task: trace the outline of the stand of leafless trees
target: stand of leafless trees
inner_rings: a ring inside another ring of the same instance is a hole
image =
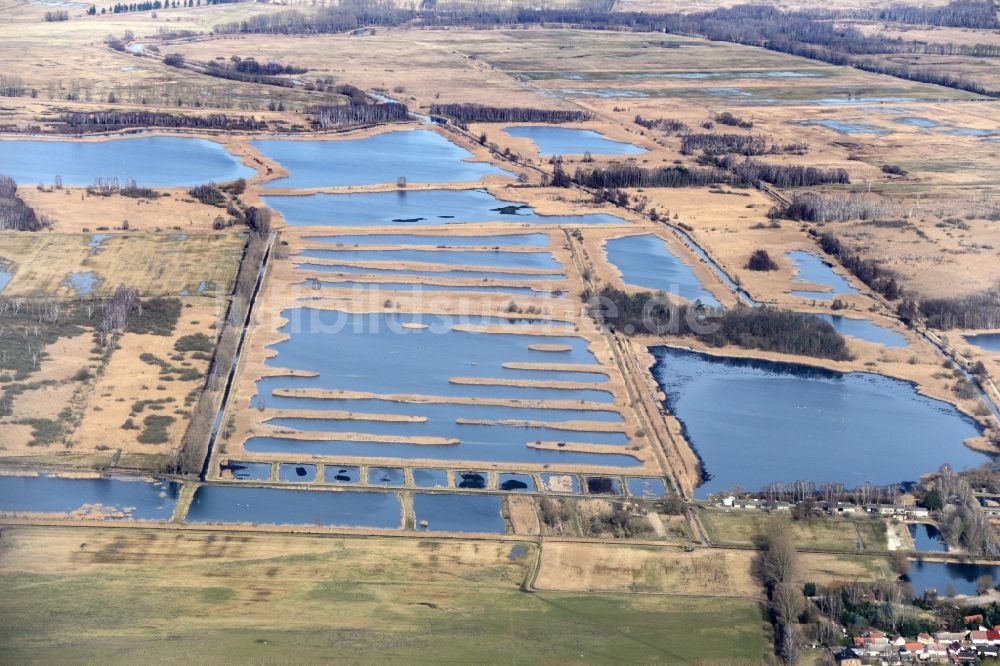
[[[35,211],[24,202],[17,194],[17,185],[13,178],[0,174],[0,229],[5,229],[23,231],[38,231],[49,225],[46,220],[36,215]]]
[[[928,326],[943,330],[954,328],[981,329],[989,329],[1000,328],[1000,283],[991,289],[960,297],[922,299],[916,307]]]
[[[481,122],[522,122],[555,123],[578,122],[589,120],[593,116],[588,112],[577,110],[558,110],[518,107],[500,107],[469,103],[455,103],[451,104],[434,104],[431,108],[431,114],[446,116],[460,123]]]
[[[128,127],[163,127],[253,131],[267,129],[265,121],[259,121],[253,116],[230,116],[219,113],[200,115],[177,114],[149,111],[126,111],[110,109],[104,111],[68,113],[60,117],[60,122],[64,123],[69,131],[81,132],[110,131]]]
[[[307,113],[311,115],[313,124],[318,129],[325,129],[353,125],[384,123],[404,121],[410,117],[407,107],[402,104],[393,102],[358,105],[317,106],[307,109]]]
[[[135,311],[141,308],[137,290],[120,285],[109,300],[104,301],[102,305],[103,315],[100,327],[96,332],[98,344],[102,347],[113,347],[117,336],[124,332],[127,326],[129,316]]]
[[[860,195],[851,195],[843,196],[806,193],[793,195],[790,205],[775,213],[788,219],[821,223],[840,221],[884,219],[898,213],[896,206]]]

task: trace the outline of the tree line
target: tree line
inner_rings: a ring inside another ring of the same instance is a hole
[[[215,5],[238,3],[246,0],[143,0],[142,2],[124,3],[117,3],[111,7],[111,13],[116,14],[140,11],[153,11],[172,8],[185,7],[185,8]],[[92,4],[87,13],[91,15],[97,15],[97,9]],[[108,8],[101,8],[100,13],[105,14]]]
[[[313,126],[318,129],[325,129],[353,125],[385,123],[403,121],[409,118],[408,108],[403,104],[393,102],[358,105],[317,106],[308,108],[305,112],[311,116]]]
[[[750,159],[740,160],[730,155],[705,161],[705,167],[690,167],[679,165],[646,168],[633,163],[612,163],[602,167],[578,167],[573,177],[577,184],[592,188],[686,187],[725,184],[741,187],[758,186],[764,181],[778,187],[800,187],[827,184],[846,184],[850,182],[848,172],[842,168],[826,169],[796,165],[773,165]]]
[[[646,118],[640,115],[635,115],[634,122],[638,125],[651,130],[655,129],[670,134],[682,134],[688,131],[688,125],[681,121],[676,119],[664,118]]]
[[[858,9],[849,13],[850,17],[872,20],[919,25],[926,25],[980,29],[995,29],[1000,28],[997,18],[997,6],[992,0],[953,0],[944,6],[929,6],[894,4],[884,8],[864,10]]]
[[[453,103],[449,104],[434,104],[431,108],[431,114],[446,116],[460,123],[483,122],[523,122],[556,123],[579,122],[589,120],[593,117],[591,113],[578,110],[557,110],[519,107],[501,107],[470,103]]]
[[[808,150],[807,145],[802,143],[778,144],[769,143],[766,137],[759,135],[723,133],[687,133],[682,136],[681,153],[687,156],[699,150],[711,155],[720,154],[737,154],[745,156],[786,153],[804,154]]]
[[[68,130],[77,132],[100,131],[109,131],[129,127],[162,127],[254,131],[267,129],[266,121],[258,120],[253,116],[231,116],[217,113],[202,115],[177,114],[152,111],[128,111],[111,109],[102,111],[66,113],[60,117],[60,122],[65,124]]]
[[[821,248],[825,253],[834,257],[848,270],[869,287],[889,300],[897,300],[902,294],[895,271],[885,267],[875,260],[870,258],[864,258],[857,252],[849,248],[830,232],[825,232],[818,237],[818,241]]]
[[[847,360],[851,358],[844,338],[827,322],[814,316],[765,306],[753,308],[743,306],[727,309],[706,307],[700,304],[676,305],[651,292],[628,293],[606,285],[596,297],[585,294],[591,316],[600,323],[628,334],[671,335],[692,336],[712,347],[735,345],[743,348],[837,360]]]
[[[48,226],[48,221],[39,217],[31,207],[27,205],[17,192],[17,184],[12,177],[0,174],[0,229],[23,231],[38,231]]]
[[[773,211],[772,217],[783,217],[790,220],[823,223],[836,221],[867,220],[884,218],[896,212],[894,206],[859,195],[850,195],[844,196],[805,193],[793,195],[789,204],[780,209]]]
[[[911,300],[904,301],[898,308],[898,314],[908,321],[919,317],[923,319],[928,326],[941,330],[956,328],[977,329],[987,329],[1000,328],[1000,283],[990,289],[964,296],[921,299],[918,303]]]

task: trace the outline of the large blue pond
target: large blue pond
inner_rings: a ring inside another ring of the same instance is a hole
[[[608,260],[622,273],[623,281],[627,284],[677,295],[692,302],[700,300],[704,305],[715,306],[720,304],[698,279],[691,268],[668,250],[664,241],[653,233],[612,239],[606,242],[605,249]]]
[[[392,267],[371,267],[366,265],[356,266],[307,263],[295,264],[295,269],[299,270],[326,273],[354,275],[386,275],[399,277],[406,276],[433,278],[448,277],[469,279],[484,278],[503,280],[531,281],[544,280],[565,280],[565,275],[561,273],[518,273],[498,271],[480,271],[459,269],[438,271],[401,269]]]
[[[398,263],[402,262],[509,268],[561,269],[561,266],[550,252],[522,252],[491,250],[403,249],[390,250],[344,249],[310,249],[303,249],[296,257],[345,262],[383,261]]]
[[[156,520],[166,520],[170,518],[176,504],[180,484],[160,481],[153,482],[123,477],[78,479],[43,475],[39,476],[0,476],[0,513],[69,513],[88,505],[99,505],[108,511],[121,511],[133,519]]]
[[[966,341],[973,345],[990,352],[1000,353],[1000,333],[987,333],[983,334],[965,336]]]
[[[894,348],[900,348],[908,345],[906,338],[902,334],[874,323],[868,320],[821,313],[813,315],[830,323],[839,332],[843,335]]]
[[[659,346],[652,350],[657,360],[653,373],[667,396],[666,406],[681,421],[688,439],[703,461],[710,478],[696,491],[699,498],[740,485],[748,489],[758,489],[772,482],[800,480],[842,482],[850,488],[868,481],[878,485],[914,480],[948,462],[956,469],[964,469],[984,463],[988,457],[962,445],[965,439],[979,435],[976,425],[948,404],[919,395],[911,384],[875,374],[834,372],[798,365],[748,359],[729,359]]]
[[[419,529],[435,531],[493,533],[505,533],[505,523],[500,513],[502,500],[498,495],[444,494],[413,493],[413,505],[416,523]],[[422,521],[427,521],[427,527],[420,526]]]
[[[908,530],[914,541],[916,551],[936,551],[938,552],[947,551],[947,547],[943,540],[940,532],[937,527],[931,524],[923,523],[907,525]]]
[[[546,247],[549,243],[549,235],[544,233],[532,233],[530,234],[511,234],[467,236],[451,235],[447,236],[408,234],[352,234],[313,236],[304,237],[305,241],[327,244],[348,246],[355,245],[394,245],[448,247]]]
[[[41,183],[52,183],[56,175],[62,176],[63,184],[77,186],[92,184],[96,178],[132,178],[142,186],[188,186],[214,181],[223,181],[252,177],[256,172],[243,164],[219,143],[203,139],[171,137],[142,137],[94,142],[64,141],[0,140],[0,172],[10,176],[23,186]]]
[[[198,487],[186,518],[188,522],[281,524],[382,528],[400,528],[402,524],[402,508],[399,496],[391,493],[352,491],[320,491],[214,485]]]
[[[810,252],[796,250],[787,252],[786,256],[792,261],[796,268],[794,281],[798,283],[802,282],[829,287],[830,291],[819,291],[811,289],[798,289],[791,292],[795,296],[820,300],[832,300],[835,296],[853,294],[857,292],[844,277],[835,272],[829,264]]]
[[[339,288],[370,292],[376,294],[380,292],[410,292],[414,293],[447,292],[464,292],[489,293],[496,292],[533,297],[565,297],[565,292],[517,286],[491,285],[449,285],[435,284],[431,282],[411,283],[387,282],[329,281],[321,281],[319,285],[323,288]]]
[[[927,589],[936,589],[939,596],[946,596],[950,586],[954,586],[954,592],[959,595],[976,595],[976,581],[980,576],[989,575],[993,577],[995,583],[1000,581],[1000,566],[977,565],[973,564],[911,561],[910,570],[906,578],[912,586],[915,594],[919,596]]]
[[[312,188],[394,183],[402,176],[410,183],[477,182],[486,175],[510,175],[510,173],[489,163],[466,161],[474,155],[435,132],[428,130],[388,132],[365,138],[342,140],[305,140],[261,139],[250,142],[255,148],[287,169],[291,175],[269,182],[269,187]]]
[[[542,156],[581,154],[588,153],[610,155],[629,155],[645,153],[645,149],[629,143],[609,139],[601,133],[590,130],[542,126],[521,126],[508,128],[503,131],[511,137],[528,139],[534,142],[539,152]]]
[[[625,224],[625,219],[605,214],[557,216],[545,216],[535,213],[531,207],[498,199],[484,190],[431,190],[336,194],[317,194],[305,196],[263,196],[265,204],[281,213],[290,226],[358,227],[411,225],[416,227],[452,224],[469,224],[495,221],[501,222],[545,224]]]

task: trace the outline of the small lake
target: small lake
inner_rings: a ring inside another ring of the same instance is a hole
[[[180,484],[162,481],[151,481],[126,477],[76,478],[64,478],[48,475],[33,476],[0,476],[0,513],[49,513],[70,514],[82,509],[99,507],[101,513],[110,517],[123,517],[141,520],[169,520],[176,504]]]
[[[1000,333],[986,333],[981,334],[965,336],[965,341],[986,351],[996,353],[1000,353]]]
[[[402,524],[402,508],[399,496],[393,493],[353,491],[323,491],[212,485],[204,485],[197,489],[186,518],[188,523],[229,523],[284,524],[400,529]]]
[[[908,524],[907,528],[914,542],[915,549],[918,551],[939,552],[944,552],[948,550],[937,527],[931,524],[923,523],[917,524]]]
[[[705,306],[718,306],[719,302],[704,286],[690,267],[669,251],[664,240],[653,234],[645,234],[611,239],[606,242],[605,251],[608,261],[621,272],[625,284],[681,296],[692,303],[700,300]]]
[[[902,348],[909,345],[905,336],[897,332],[879,325],[869,320],[822,313],[809,313],[814,316],[828,322],[842,335],[859,339],[892,348]]]
[[[989,575],[993,577],[995,584],[1000,581],[1000,566],[994,566],[957,563],[925,562],[911,560],[909,573],[906,578],[912,586],[914,593],[918,596],[923,594],[924,590],[931,588],[936,589],[940,597],[946,596],[949,586],[953,586],[957,595],[976,595],[976,580],[983,575]]]
[[[836,296],[858,293],[858,290],[852,287],[847,279],[835,272],[831,265],[812,253],[806,251],[794,250],[786,253],[786,257],[790,259],[795,266],[794,283],[806,283],[830,287],[831,291],[819,291],[807,289],[798,289],[791,292],[795,296],[820,300],[831,300]]]
[[[487,175],[512,175],[488,162],[469,162],[473,154],[430,129],[388,132],[364,138],[341,140],[311,140],[257,139],[250,142],[261,153],[281,164],[290,172],[289,176],[269,182],[267,187],[312,188],[394,183],[402,176],[410,183],[477,182]]]
[[[875,486],[914,480],[947,462],[958,471],[984,463],[990,458],[963,445],[964,440],[980,434],[975,424],[948,404],[919,395],[910,383],[870,373],[839,373],[801,365],[750,359],[730,359],[666,347],[650,348],[657,361],[652,372],[667,396],[666,406],[681,422],[687,438],[703,461],[710,478],[695,492],[699,498],[740,485],[753,491],[773,482],[802,480],[840,482],[851,488],[870,480]]]
[[[542,156],[559,155],[575,155],[587,153],[606,155],[633,155],[647,153],[646,149],[629,143],[610,139],[600,133],[590,130],[543,126],[520,126],[507,128],[502,131],[512,137],[530,139],[535,145]]]
[[[22,186],[52,183],[57,174],[66,186],[91,186],[96,178],[134,179],[140,186],[157,187],[191,186],[212,181],[218,182],[253,177],[257,171],[244,165],[219,143],[204,139],[156,136],[90,142],[70,141],[0,140],[0,160],[4,174],[9,175]]]
[[[624,218],[606,214],[542,216],[527,205],[500,200],[482,189],[466,190],[439,190],[397,191],[373,193],[317,194],[302,196],[267,196],[262,198],[266,205],[280,212],[290,226],[355,227],[388,226],[406,226],[421,227],[441,225],[501,222],[560,225],[611,224],[625,224]]]
[[[451,235],[447,236],[404,234],[353,234],[318,236],[306,236],[302,240],[318,243],[349,246],[354,245],[392,245],[448,247],[548,247],[550,240],[549,235],[544,233],[533,233],[529,234],[508,234],[480,236],[465,236]]]
[[[495,495],[441,494],[413,493],[413,505],[417,530],[488,533],[506,533],[505,521],[500,514],[502,499]],[[427,528],[420,527],[421,521],[427,521]]]

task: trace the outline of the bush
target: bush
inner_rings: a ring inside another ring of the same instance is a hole
[[[166,428],[176,420],[173,416],[163,415],[149,415],[144,418],[143,422],[145,427],[142,433],[136,438],[138,442],[146,444],[159,444],[169,442],[169,437]]]
[[[183,336],[175,342],[174,349],[179,352],[186,352],[190,351],[199,352],[211,352],[214,348],[214,341],[206,335],[202,333]]]
[[[771,258],[766,250],[758,249],[753,252],[745,267],[749,270],[756,271],[774,271],[778,269],[777,263]]]

